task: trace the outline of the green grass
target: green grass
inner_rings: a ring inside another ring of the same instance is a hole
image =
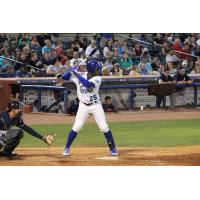
[[[175,120],[171,121],[156,121],[134,122],[122,122],[108,123],[112,131],[118,147],[151,147],[180,146],[200,145],[200,120]],[[97,124],[87,124],[83,128],[74,142],[72,146],[86,146],[95,146],[99,147],[106,146],[105,139],[103,135],[98,129]],[[31,126],[42,133],[54,132],[57,134],[55,142],[53,146],[58,147],[63,147],[66,141],[66,138],[70,129],[71,129],[72,125],[58,125],[37,125]],[[43,147],[45,146],[43,142],[25,133],[25,136],[22,141],[20,145],[22,147]]]

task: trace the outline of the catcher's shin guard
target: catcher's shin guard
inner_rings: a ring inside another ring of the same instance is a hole
[[[23,137],[23,131],[20,129],[12,129],[7,133],[8,137],[7,140],[8,140],[5,147],[4,147],[3,151],[5,155],[12,155],[12,153],[17,146],[19,145],[20,141]],[[13,139],[12,137],[13,135]]]

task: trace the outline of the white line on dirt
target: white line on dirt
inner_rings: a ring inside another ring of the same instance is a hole
[[[96,158],[93,159],[104,160],[119,160],[119,157],[98,157]]]

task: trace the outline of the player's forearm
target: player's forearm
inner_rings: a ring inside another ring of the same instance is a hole
[[[74,74],[85,87],[90,88],[94,87],[94,84],[91,82],[87,80],[80,75],[74,71],[72,73]]]
[[[25,124],[24,124],[20,126],[20,128],[28,133],[33,136],[39,139],[43,140],[43,136],[41,135],[36,131],[32,128],[28,126]]]

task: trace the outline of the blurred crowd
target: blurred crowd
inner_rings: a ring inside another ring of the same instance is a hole
[[[134,34],[134,38],[137,35],[137,40],[134,40],[127,38],[116,39],[115,34],[93,34],[93,39],[75,37],[73,41],[68,40],[66,41],[59,40],[59,35],[55,41],[54,34],[25,34],[0,34],[0,74],[4,77],[10,77],[11,74],[14,77],[22,77],[55,76],[59,73],[63,73],[72,67],[78,65],[86,57],[90,54],[92,50],[98,47],[98,51],[93,56],[93,58],[98,60],[103,65],[102,72],[102,76],[121,76],[125,75],[129,76],[152,75],[158,75],[163,72],[167,66],[170,70],[170,74],[176,74],[179,68],[183,67],[188,74],[200,74],[200,34],[179,33],[173,34],[159,34]]]

